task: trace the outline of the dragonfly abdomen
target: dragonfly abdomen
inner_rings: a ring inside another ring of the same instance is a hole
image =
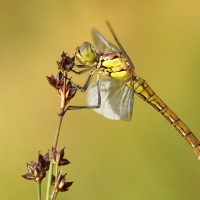
[[[145,80],[139,77],[134,77],[134,90],[135,92],[138,96],[149,104],[164,116],[167,121],[172,125],[187,142],[189,145],[197,155],[199,160],[200,158],[200,143],[194,135],[190,130],[180,119],[164,102],[160,99],[145,81]]]

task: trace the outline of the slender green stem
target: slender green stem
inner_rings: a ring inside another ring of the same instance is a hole
[[[58,195],[58,192],[56,195],[55,191],[55,189],[52,194],[51,200],[55,200]]]
[[[56,200],[56,198],[58,195],[59,194],[55,194],[53,200]]]
[[[54,189],[51,196],[51,200],[54,200],[56,193],[55,194],[56,189]]]
[[[39,182],[37,182],[37,186],[38,196],[38,200],[41,200],[41,183]]]
[[[56,194],[55,193],[54,198],[53,200],[56,200],[56,198],[58,194]]]
[[[62,170],[61,170],[58,177],[57,176],[57,180],[55,186],[55,187],[52,193],[51,200],[57,199],[56,198],[57,194],[56,193],[58,193],[58,184],[59,185],[62,172]],[[56,192],[56,191],[57,191],[57,192]]]
[[[55,134],[53,147],[56,149],[58,141],[60,130],[62,122],[63,116],[64,115],[60,115],[58,121],[56,130],[56,134]],[[61,106],[60,113],[63,113],[64,111],[64,107],[62,108]]]
[[[57,178],[58,172],[58,165],[56,163],[56,172],[55,173]]]
[[[48,176],[47,189],[46,196],[46,200],[49,200],[50,196],[51,187],[51,183],[53,170],[53,163],[54,162],[50,161],[50,164]]]
[[[62,114],[61,114],[58,119],[57,127],[55,136],[54,141],[53,147],[56,149],[58,141],[60,130],[62,122],[63,116]],[[60,113],[63,113],[66,105],[66,79],[64,76],[64,85],[61,97],[61,106]]]
[[[49,200],[50,198],[51,185],[53,169],[53,164],[51,160],[50,165],[48,179],[47,185],[46,200]],[[58,119],[58,120],[55,136],[54,140],[53,147],[56,149],[58,141],[61,125],[62,123],[63,115],[60,115]],[[61,97],[61,106],[60,113],[63,113],[66,105],[66,78],[64,78],[64,85]]]

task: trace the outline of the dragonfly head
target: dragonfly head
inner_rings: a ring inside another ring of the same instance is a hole
[[[96,58],[96,52],[93,46],[88,42],[84,42],[78,50],[79,54],[82,58],[83,59],[87,62],[91,62],[89,63],[95,62]]]

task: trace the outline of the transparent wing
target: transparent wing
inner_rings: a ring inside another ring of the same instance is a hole
[[[118,120],[122,119],[128,121],[130,121],[132,116],[133,104],[133,96],[134,92],[133,87],[133,79],[131,78],[127,81],[116,79],[108,78],[110,79],[101,79],[100,81],[101,103],[101,107],[97,109],[94,109],[94,111],[100,114],[109,119],[114,120]],[[95,80],[90,86],[88,90],[87,99],[88,106],[89,105],[96,105],[98,101],[97,100],[97,83]],[[128,83],[128,87],[126,83]]]
[[[102,52],[103,53],[120,51],[115,45],[109,42],[94,28],[92,30],[92,35],[93,39],[96,49],[97,50]]]
[[[106,22],[112,34],[115,39],[115,40],[117,43],[121,51],[126,57],[129,64],[132,69],[135,69],[133,64],[127,53],[125,51],[121,44],[117,38],[109,22],[108,21]]]

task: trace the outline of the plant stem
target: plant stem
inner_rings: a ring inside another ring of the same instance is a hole
[[[55,194],[53,200],[56,200],[56,198],[58,194]]]
[[[61,98],[61,106],[60,113],[61,115],[59,115],[57,126],[56,133],[55,135],[53,147],[56,149],[58,141],[60,130],[62,122],[63,117],[64,115],[62,114],[61,113],[63,113],[66,105],[66,79],[64,76],[64,84],[62,93]]]
[[[51,185],[53,169],[53,164],[51,160],[50,165],[48,177],[47,188],[46,196],[46,200],[49,200],[50,199],[50,195]],[[58,141],[61,125],[62,123],[63,115],[59,115],[56,131],[54,140],[53,147],[56,149]],[[64,83],[63,90],[61,96],[61,106],[60,113],[63,113],[66,105],[66,79],[64,76]]]
[[[54,190],[51,197],[51,200],[55,200],[58,194],[58,192],[56,195],[55,191],[56,190]]]
[[[41,200],[41,183],[39,182],[37,182],[37,186],[38,196],[38,200]]]
[[[47,189],[46,196],[46,200],[49,200],[50,196],[51,186],[52,175],[53,169],[53,163],[54,162],[50,161],[50,164],[48,176]]]
[[[55,185],[55,187],[52,193],[51,200],[55,200],[57,195],[56,192],[56,190],[58,194],[58,185],[59,185],[62,172],[62,169],[59,173],[59,176],[57,177],[57,181]]]
[[[58,120],[56,132],[55,136],[54,141],[53,147],[56,149],[58,141],[60,129],[61,127],[63,116],[64,115],[60,115]],[[61,107],[60,112],[61,113],[65,112],[64,111],[64,108]]]
[[[58,172],[58,164],[56,164],[56,171],[55,174],[57,178]]]

